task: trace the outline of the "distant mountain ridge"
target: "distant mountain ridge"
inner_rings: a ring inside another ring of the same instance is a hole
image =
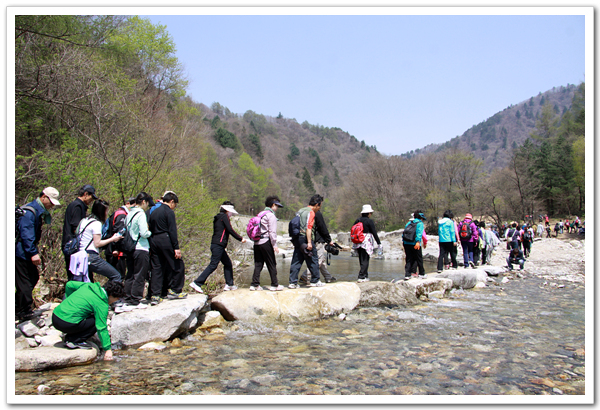
[[[551,104],[559,118],[570,108],[577,85],[567,84],[567,86],[560,86],[539,94],[517,104],[511,105],[482,122],[471,127],[461,135],[441,144],[430,144],[420,149],[401,154],[401,156],[409,158],[415,155],[433,152],[441,152],[451,148],[456,148],[473,153],[475,157],[484,160],[484,169],[488,171],[495,168],[502,168],[507,165],[513,148],[524,143],[536,126],[536,122],[540,115],[544,104]]]

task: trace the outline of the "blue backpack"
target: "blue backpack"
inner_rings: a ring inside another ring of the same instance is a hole
[[[289,235],[290,237],[294,239],[298,237],[299,237],[301,229],[300,222],[300,213],[296,213],[295,217],[291,220],[288,227]]]

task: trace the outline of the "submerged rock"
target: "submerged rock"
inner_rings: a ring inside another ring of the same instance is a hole
[[[359,306],[366,307],[409,305],[418,303],[415,293],[405,287],[396,285],[392,283],[379,281],[374,281],[372,282],[368,282],[358,283],[361,292]]]
[[[453,285],[453,281],[450,279],[431,275],[424,279],[413,279],[406,281],[397,282],[395,286],[402,286],[413,292],[416,298],[422,296],[426,296],[430,293],[437,291],[444,293],[449,292]]]
[[[189,330],[192,323],[196,322],[199,315],[207,300],[207,295],[190,295],[186,299],[166,301],[158,305],[149,307],[145,309],[138,309],[113,316],[111,324],[111,339],[113,344],[119,343],[126,346],[142,344],[154,341],[158,342],[168,340]]]
[[[303,322],[315,320],[324,317],[349,312],[359,304],[361,291],[356,283],[340,282],[321,287],[292,289],[277,292],[263,291],[251,291],[244,289],[222,293],[211,300],[212,307],[220,312],[228,320],[240,320],[257,323],[277,321],[290,322]]]

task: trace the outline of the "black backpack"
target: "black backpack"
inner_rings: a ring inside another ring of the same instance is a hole
[[[413,221],[411,221],[411,222],[404,230],[402,237],[403,242],[415,242],[417,233],[416,234],[417,228],[417,222]]]
[[[129,253],[134,251],[136,247],[139,237],[134,241],[130,233],[130,226],[133,221],[133,216],[126,227],[126,231],[124,234],[122,239],[116,243],[117,249],[125,253]]]
[[[527,242],[531,242],[532,241],[532,237],[530,231],[528,230],[524,231],[523,240]]]
[[[80,251],[80,247],[81,237],[89,225],[95,221],[91,219],[83,229],[79,231],[75,237],[70,239],[64,246],[63,252],[66,256],[70,256]],[[92,243],[93,239],[93,234],[91,239],[84,249],[87,250],[87,247]]]
[[[292,239],[296,239],[300,234],[300,215],[301,214],[297,213],[296,214],[292,219],[289,224],[288,229],[289,235]]]
[[[37,213],[35,209],[31,206],[30,206],[24,205],[26,206],[19,206],[15,207],[15,243],[20,242],[21,240],[20,231],[18,228],[18,222],[21,217],[24,216],[26,211],[28,210],[34,213],[34,214],[37,218]]]

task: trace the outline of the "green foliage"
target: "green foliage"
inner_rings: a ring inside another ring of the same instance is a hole
[[[290,154],[287,156],[290,162],[292,162],[297,158],[299,157],[300,153],[300,151],[296,145],[292,142],[290,145]]]
[[[238,149],[239,147],[239,143],[236,135],[229,131],[222,128],[218,128],[215,134],[215,139],[223,148],[227,148]]]
[[[264,156],[259,136],[255,134],[249,134],[248,138],[254,151],[256,155],[260,160],[264,159]]]
[[[272,181],[273,172],[271,168],[264,169],[254,163],[251,157],[246,153],[242,153],[237,161],[238,175],[238,181],[239,192],[245,195],[243,202],[254,209],[259,209],[264,205],[264,201],[269,192],[276,192],[280,188]]]
[[[321,172],[322,170],[322,166],[323,166],[320,158],[318,154],[318,152],[315,159],[314,168],[313,166],[315,174],[317,174]]]
[[[213,129],[217,129],[222,126],[222,123],[219,116],[217,115],[215,115],[211,122],[211,128]]]
[[[304,186],[308,191],[310,193],[314,193],[315,189],[309,172],[305,166],[303,169],[302,180],[302,182]]]

